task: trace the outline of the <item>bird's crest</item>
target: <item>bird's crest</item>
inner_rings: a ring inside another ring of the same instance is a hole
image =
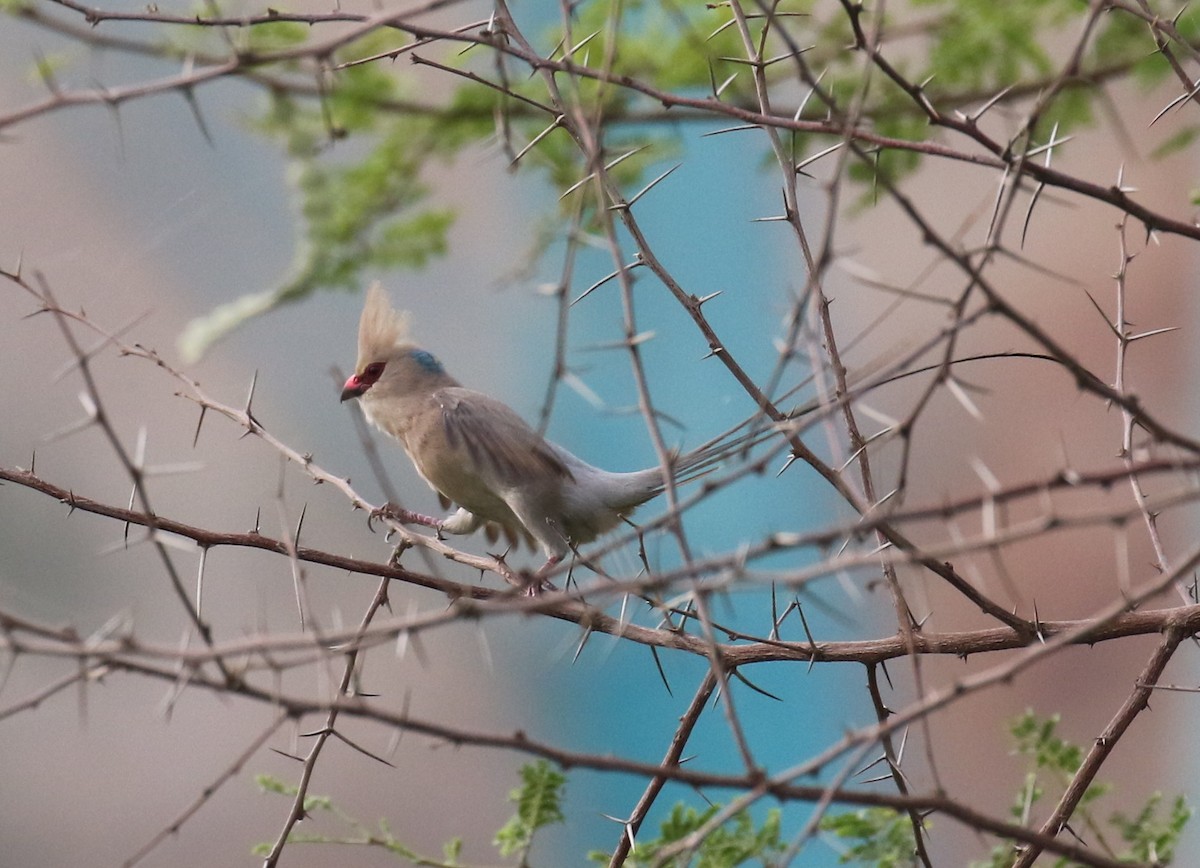
[[[406,314],[393,308],[387,294],[379,283],[375,281],[368,290],[364,307],[360,320],[358,344],[358,364],[360,368],[370,361],[389,355],[396,346],[405,340],[408,333],[408,318]]]

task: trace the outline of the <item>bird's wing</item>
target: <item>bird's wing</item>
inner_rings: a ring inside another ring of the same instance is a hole
[[[434,396],[441,408],[443,426],[447,443],[454,451],[462,450],[480,473],[486,473],[501,483],[518,486],[550,479],[570,479],[572,473],[545,440],[506,405],[481,393],[459,387],[439,389]]]

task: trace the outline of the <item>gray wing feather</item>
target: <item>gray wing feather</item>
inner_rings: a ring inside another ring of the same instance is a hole
[[[571,478],[571,472],[540,435],[531,428],[509,407],[483,394],[460,388],[440,389],[436,396],[441,409],[443,427],[447,443],[453,450],[462,450],[476,467],[490,472],[497,479],[507,484],[517,484],[533,482],[548,476],[554,478]]]

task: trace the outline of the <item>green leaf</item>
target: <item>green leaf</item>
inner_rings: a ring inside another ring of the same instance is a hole
[[[342,164],[316,158],[298,157],[292,166],[304,227],[290,275],[278,288],[252,293],[222,305],[187,324],[178,344],[185,361],[194,362],[216,342],[252,317],[258,316],[286,303],[300,300],[320,289],[355,289],[366,272],[420,267],[447,249],[446,237],[455,217],[449,210],[426,207],[427,191],[419,178],[430,146],[427,124],[392,122],[361,161]],[[281,120],[295,135],[305,124]],[[289,112],[290,100],[276,104],[281,117]]]
[[[657,855],[663,848],[686,837],[704,826],[720,809],[720,805],[710,805],[702,811],[678,802],[661,824],[659,837],[652,840],[639,840],[624,864],[632,867],[639,866],[660,865],[664,868],[683,868],[688,865],[697,868],[733,868],[753,860],[760,860],[767,863],[784,852],[786,845],[781,839],[781,815],[778,809],[770,810],[761,826],[756,827],[751,815],[744,810],[705,836],[692,857],[677,858],[660,862]],[[593,862],[608,863],[609,854],[593,852],[588,855]]]
[[[1156,147],[1152,153],[1153,158],[1160,159],[1184,150],[1191,146],[1200,134],[1200,126],[1189,125],[1178,131]]]
[[[245,28],[239,31],[246,34],[245,51],[264,54],[294,47],[304,43],[312,32],[311,28],[299,22],[276,21],[262,23],[250,28]]]
[[[504,857],[527,852],[531,846],[535,833],[547,825],[564,822],[564,816],[561,807],[566,778],[547,761],[539,760],[535,763],[523,765],[520,770],[522,786],[510,792],[509,800],[517,805],[517,813],[497,832],[494,842]]]
[[[1193,812],[1183,795],[1177,796],[1165,816],[1159,816],[1163,795],[1156,791],[1137,815],[1131,818],[1117,812],[1112,815],[1111,822],[1119,830],[1123,840],[1130,845],[1129,852],[1122,857],[1127,860],[1162,865],[1171,863],[1184,828]]]
[[[1028,758],[1029,767],[1024,785],[1014,801],[1012,815],[1020,821],[1028,814],[1027,807],[1037,802],[1045,793],[1044,777],[1050,777],[1060,795],[1078,771],[1084,758],[1083,750],[1057,735],[1059,715],[1039,719],[1032,711],[1027,711],[1011,723],[1010,731],[1016,743],[1016,752]],[[1119,857],[1124,861],[1147,862],[1164,865],[1170,862],[1183,830],[1192,812],[1182,795],[1176,799],[1165,817],[1159,817],[1162,794],[1155,793],[1136,816],[1128,818],[1118,813],[1113,814],[1109,822],[1130,846],[1128,852]],[[1075,822],[1082,828],[1098,830],[1102,824],[1089,807],[1112,788],[1108,783],[1093,782],[1086,790],[1076,810]],[[987,861],[972,863],[973,868],[1006,868],[1012,864],[1016,851],[1010,841],[994,847]],[[1055,864],[1066,865],[1065,860]]]
[[[834,834],[847,845],[839,860],[843,864],[859,864],[876,866],[880,868],[896,868],[915,864],[916,845],[912,823],[908,815],[889,808],[874,807],[825,817],[820,824],[822,830]]]
[[[262,774],[256,776],[255,781],[263,792],[294,797],[299,791],[299,787],[285,782],[270,775]],[[325,796],[317,796],[309,794],[305,798],[303,807],[306,812],[311,812],[317,810],[333,810],[332,798]]]

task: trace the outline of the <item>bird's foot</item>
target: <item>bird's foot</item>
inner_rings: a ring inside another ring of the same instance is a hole
[[[508,584],[528,597],[536,597],[544,591],[551,591],[556,590],[555,586],[543,577],[545,566],[534,572],[526,570],[516,571],[511,568],[505,560],[507,552],[503,553],[490,553],[495,560],[495,570]]]
[[[521,574],[525,584],[524,595],[532,598],[539,596],[545,592],[553,592],[558,589],[553,583],[546,579],[540,577],[540,570],[531,574],[527,572]]]
[[[540,568],[531,574],[527,573],[523,574],[526,579],[525,594],[530,597],[535,597],[544,592],[551,592],[557,590],[556,586],[545,577],[560,561],[560,557],[550,557]]]
[[[391,520],[401,524],[415,524],[437,529],[441,528],[442,520],[434,517],[428,516],[405,509],[388,500],[383,506],[373,509],[368,515],[367,521],[369,530],[374,531],[373,523],[378,520],[383,519]]]

